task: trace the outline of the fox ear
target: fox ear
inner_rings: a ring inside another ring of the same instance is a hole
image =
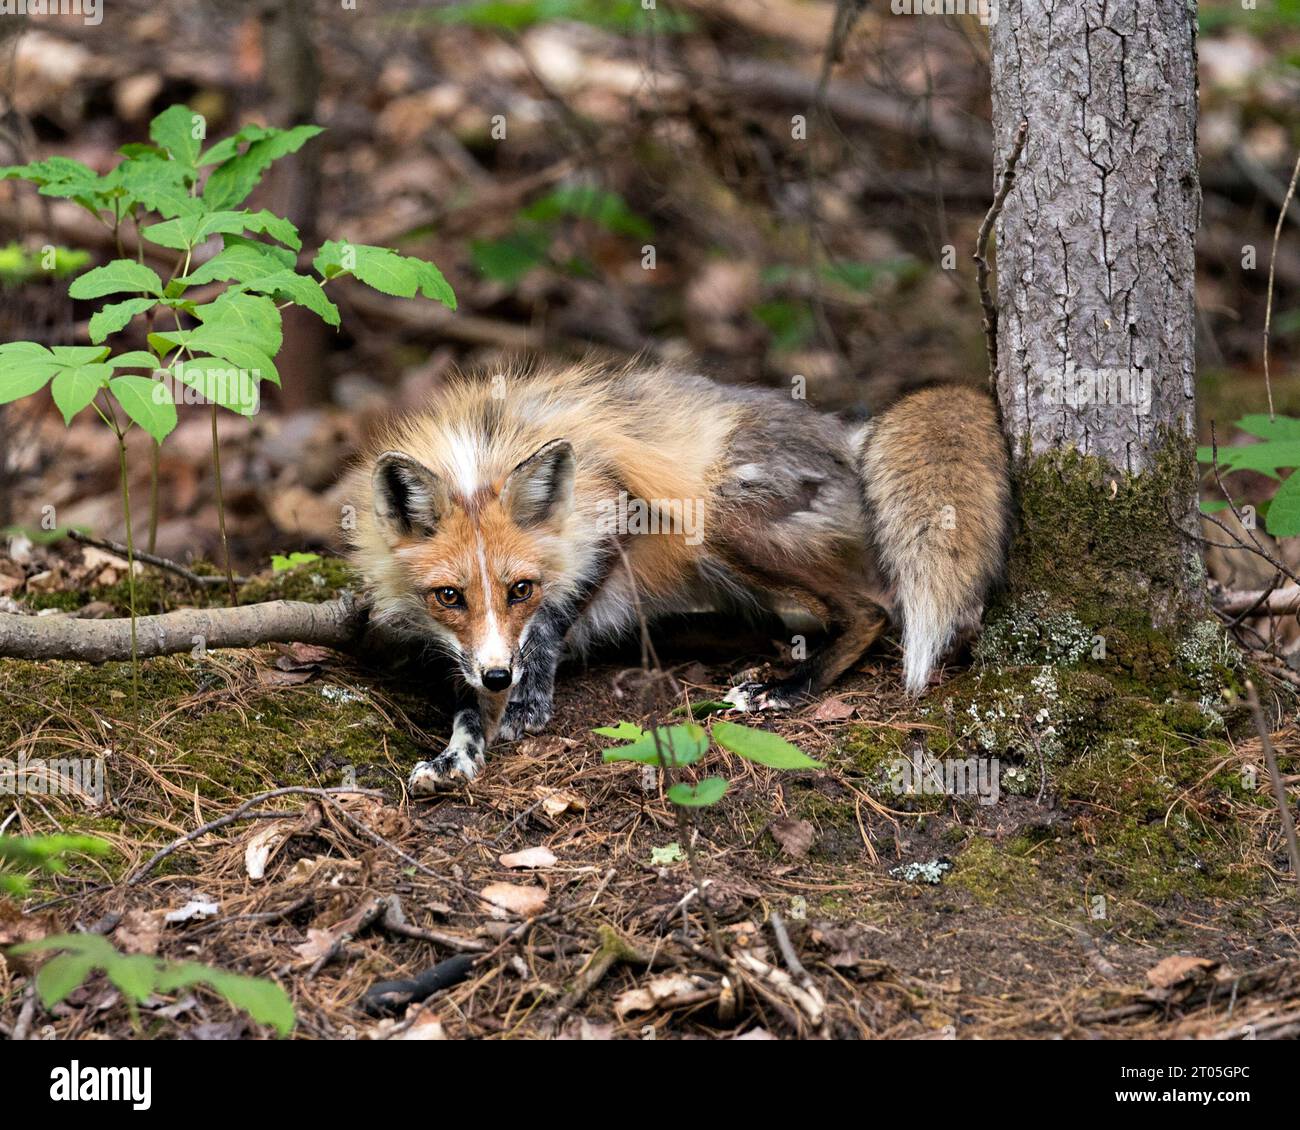
[[[549,442],[515,468],[508,477],[501,493],[501,501],[515,523],[523,527],[534,526],[566,515],[572,509],[575,467],[573,449],[567,440],[558,439]]]
[[[373,507],[378,522],[393,536],[432,536],[448,505],[448,495],[440,477],[410,456],[396,451],[388,451],[377,458],[372,475]]]

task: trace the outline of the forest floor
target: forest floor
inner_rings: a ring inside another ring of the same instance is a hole
[[[73,930],[100,931],[121,951],[192,960],[276,979],[295,1001],[298,1037],[409,1038],[539,1036],[663,1038],[816,1035],[880,1037],[1224,1037],[1295,1035],[1300,1015],[1294,895],[1258,740],[1168,730],[1097,748],[1041,784],[1036,765],[1003,761],[1001,797],[899,794],[891,780],[891,762],[928,731],[901,693],[891,646],[872,655],[818,704],[759,720],[821,762],[821,770],[778,773],[713,748],[701,768],[732,781],[724,800],[689,820],[689,836],[729,962],[714,953],[673,807],[638,765],[603,763],[597,726],[644,721],[636,653],[565,669],[547,733],[495,748],[478,780],[430,800],[407,797],[409,766],[442,745],[449,727],[443,684],[427,675],[371,672],[330,651],[292,646],[145,661],[136,694],[129,664],[0,661],[0,746],[11,759],[104,758],[108,794],[98,806],[72,796],[19,796],[9,833],[91,832],[113,845],[105,858],[73,858],[66,874],[36,879],[21,917],[0,900],[0,943]],[[48,1013],[29,1004],[29,969],[0,962],[0,1030],[20,1025],[60,1036],[224,1038],[262,1034],[241,1013],[203,994],[153,998],[134,1015],[112,984],[95,977]],[[742,668],[776,653],[746,630],[721,643],[715,629],[711,645],[684,632],[663,639],[664,657],[692,704],[718,699]],[[470,956],[449,988],[386,1019],[366,1014],[361,998],[374,983],[410,977],[460,953]],[[261,581],[261,595],[329,594],[340,578],[330,562]],[[103,610],[121,599],[121,588],[48,594],[39,603]],[[141,584],[149,611],[185,601],[184,586],[149,575]],[[151,866],[156,851],[243,806],[247,816],[194,839]],[[1299,771],[1294,724],[1274,737],[1288,781]],[[772,924],[782,919],[797,959],[794,989]],[[291,793],[248,803],[269,790],[350,787],[361,792]],[[945,681],[922,702],[943,700]]]

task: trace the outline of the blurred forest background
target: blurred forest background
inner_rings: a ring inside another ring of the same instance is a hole
[[[236,566],[252,572],[276,553],[336,546],[341,472],[373,423],[392,411],[418,408],[449,372],[532,357],[678,358],[723,379],[787,384],[800,374],[815,406],[864,417],[915,385],[985,379],[986,363],[971,252],[992,192],[987,32],[975,17],[895,16],[885,0],[656,0],[481,0],[455,4],[103,0],[99,25],[75,15],[0,19],[0,166],[62,153],[106,172],[160,110],[182,101],[207,118],[213,140],[247,123],[323,125],[326,133],[274,167],[250,202],[286,214],[303,232],[306,259],[324,238],[383,245],[436,261],[460,298],[456,313],[430,301],[397,302],[347,281],[332,295],[344,314],[338,333],[297,307],[286,312],[281,388],[252,420],[223,417],[227,511]],[[1198,302],[1201,420],[1226,423],[1265,406],[1261,352],[1270,246],[1300,134],[1300,0],[1202,0],[1200,49],[1203,206]],[[0,339],[84,344],[91,305],[66,298],[67,276],[114,257],[114,234],[83,209],[13,180],[0,182]],[[67,430],[44,394],[5,410],[0,525],[37,530],[43,506],[55,506],[59,523],[122,537],[114,438],[86,414]],[[181,560],[218,555],[206,411],[182,406],[180,428],[163,448],[157,552]],[[1278,411],[1300,411],[1294,368],[1300,334],[1300,208],[1292,208],[1276,259],[1272,373]],[[147,436],[134,434],[133,491],[148,492]],[[0,577],[0,600],[25,583],[21,569]],[[62,247],[56,272],[40,269],[45,245]]]

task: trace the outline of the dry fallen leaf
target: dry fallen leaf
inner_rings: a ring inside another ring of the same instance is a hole
[[[307,932],[307,940],[293,947],[302,965],[313,965],[327,956],[334,950],[337,940],[335,933],[330,930],[308,927]]]
[[[524,886],[506,883],[494,883],[486,887],[479,894],[489,905],[495,917],[504,917],[507,912],[522,917],[530,917],[539,913],[545,907],[549,894],[544,888],[535,886]]]
[[[245,849],[245,866],[248,876],[255,881],[263,878],[270,860],[289,838],[301,821],[296,820],[275,821],[264,827],[251,837]]]
[[[558,816],[571,808],[577,811],[584,811],[586,806],[584,801],[572,793],[562,790],[553,790],[547,789],[542,791],[542,798],[541,805],[544,812],[551,817]]]
[[[447,1037],[438,1016],[420,1007],[418,1014],[410,1026],[399,1034],[390,1038],[395,1040],[412,1041],[446,1040]]]
[[[624,992],[616,999],[614,1007],[616,1016],[621,1019],[634,1012],[647,1012],[659,1007],[671,1007],[694,1003],[718,994],[716,986],[711,988],[702,979],[680,974],[670,974],[652,979],[642,987]]]
[[[1149,983],[1156,988],[1167,989],[1186,981],[1197,980],[1208,975],[1220,965],[1218,961],[1186,955],[1170,955],[1147,971],[1146,977]]]
[[[503,854],[499,858],[500,864],[505,867],[515,869],[541,869],[553,867],[558,860],[548,848],[539,846],[512,853]]]
[[[800,859],[807,855],[814,842],[815,834],[812,824],[805,820],[783,818],[770,821],[768,828],[776,842],[792,857]]]
[[[126,912],[113,933],[113,940],[122,952],[129,954],[153,955],[157,953],[164,924],[163,912],[136,908]]]
[[[856,708],[839,697],[830,697],[821,702],[811,716],[813,721],[841,721],[850,718],[854,715]]]

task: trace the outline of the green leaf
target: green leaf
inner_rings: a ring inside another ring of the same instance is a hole
[[[35,982],[38,995],[44,1007],[48,1009],[63,1001],[83,983],[95,967],[94,959],[81,954],[65,953],[55,956],[44,962],[37,972]]]
[[[268,127],[255,124],[244,125],[237,133],[217,142],[202,155],[198,162],[201,167],[222,163],[239,154],[241,145],[275,136],[283,131],[273,127]]]
[[[795,746],[773,733],[729,722],[720,721],[713,724],[712,737],[723,747],[748,760],[774,768],[784,769],[821,768],[822,764],[809,757]]]
[[[414,297],[417,293],[440,302],[452,309],[456,309],[456,298],[452,289],[436,266],[424,260],[405,256],[386,248],[351,244],[346,241],[327,241],[312,262],[315,268],[326,280],[350,271],[362,282],[383,293],[398,297]]]
[[[669,727],[660,727],[648,733],[644,733],[629,745],[604,749],[601,754],[605,761],[632,761],[656,765],[661,764],[658,750],[662,751],[666,766],[683,766],[693,764],[702,758],[708,747],[708,735],[702,727],[693,722]]]
[[[592,732],[601,736],[616,740],[635,740],[643,736],[644,732],[641,728],[629,722],[621,721],[614,726],[594,728]]]
[[[61,156],[54,156],[44,160],[30,163],[26,165],[0,167],[0,180],[13,178],[29,180],[40,186],[57,183],[68,183],[83,182],[96,179],[97,175],[90,167],[79,161]]]
[[[188,251],[218,234],[241,234],[247,231],[268,234],[296,251],[301,248],[301,240],[296,228],[291,222],[268,211],[262,210],[258,212],[240,211],[224,211],[183,215],[165,222],[144,227],[141,234],[148,240],[161,246],[183,251]]]
[[[39,352],[10,348],[7,352],[0,348],[0,404],[6,404],[30,395],[42,389],[62,366],[42,347],[34,346]],[[12,343],[13,347],[33,345],[35,343]]]
[[[279,387],[280,379],[277,369],[269,356],[260,348],[244,339],[238,331],[225,324],[203,324],[184,335],[185,344],[194,352],[200,352],[220,361],[228,362],[245,371],[255,381],[266,379]]]
[[[176,407],[165,384],[146,377],[132,375],[114,376],[109,384],[110,391],[131,420],[141,427],[160,444],[177,425]]]
[[[146,955],[129,955],[115,954],[112,960],[107,963],[104,970],[111,983],[128,999],[139,1005],[154,993],[160,964],[157,959]]]
[[[102,342],[107,336],[124,328],[135,316],[152,308],[157,303],[152,298],[137,298],[114,303],[104,307],[91,317],[89,327],[89,337],[92,342]]]
[[[101,389],[105,387],[113,371],[111,366],[104,364],[90,364],[61,370],[52,380],[51,391],[54,402],[62,414],[66,425],[70,425],[73,418],[90,404]]]
[[[229,336],[256,346],[271,358],[278,354],[282,341],[281,315],[274,302],[265,296],[236,292],[226,292],[212,302],[196,308],[193,314],[206,325],[222,327],[229,332]]]
[[[714,804],[724,795],[728,787],[728,782],[722,778],[711,777],[700,780],[694,787],[680,781],[667,791],[667,797],[671,802],[684,807],[701,807]]]
[[[1244,417],[1235,424],[1237,428],[1259,438],[1274,440],[1300,440],[1300,419],[1288,417],[1277,417],[1270,419],[1266,414],[1252,414]]]
[[[82,162],[58,156],[23,166],[11,166],[0,168],[0,179],[19,177],[37,184],[42,195],[72,199],[97,216],[100,209],[112,207],[114,202],[109,193],[110,185]]]
[[[194,171],[164,156],[140,157],[123,162],[106,178],[110,185],[120,185],[127,195],[128,211],[135,202],[168,218],[186,214],[194,214],[202,210],[202,205],[190,196],[187,186],[187,173],[191,178]]]
[[[274,295],[279,300],[287,299],[315,313],[329,325],[337,326],[341,323],[338,308],[329,300],[321,286],[315,279],[285,270],[246,281],[246,289]]]
[[[535,223],[551,223],[564,217],[589,220],[613,233],[647,239],[653,237],[653,228],[648,221],[630,210],[621,196],[616,193],[590,185],[572,185],[556,188],[520,212],[522,218]]]
[[[177,379],[199,391],[204,399],[244,416],[254,416],[260,406],[258,383],[247,370],[224,359],[211,357],[199,357],[176,363],[174,370]]]
[[[110,348],[106,346],[53,346],[50,353],[56,361],[64,366],[75,366],[98,363],[108,356]]]
[[[202,138],[193,136],[197,132],[202,132],[203,118],[185,105],[174,105],[165,110],[153,119],[150,125],[150,137],[159,146],[167,150],[173,159],[185,170],[192,173],[195,169],[201,146]]]
[[[1229,502],[1221,500],[1209,500],[1200,502],[1200,511],[1204,514],[1215,514],[1228,509],[1231,506]]]
[[[270,132],[252,142],[244,153],[226,158],[211,174],[204,188],[203,195],[206,205],[212,209],[227,209],[242,203],[261,180],[262,175],[272,162],[298,150],[309,140],[322,132],[321,127],[305,125],[286,130]]]
[[[1225,447],[1220,447],[1218,453],[1220,470],[1226,472],[1241,470],[1254,470],[1276,479],[1280,477],[1279,469],[1300,467],[1300,440],[1268,440],[1259,443]],[[1212,463],[1212,448],[1198,448],[1197,457],[1199,462]]]
[[[245,283],[283,272],[283,265],[275,258],[250,243],[244,243],[227,247],[218,253],[181,280],[187,287],[213,281],[232,281]]]
[[[532,270],[546,262],[551,242],[551,233],[514,232],[497,240],[471,240],[471,259],[475,267],[488,279],[513,287]]]
[[[75,299],[92,299],[115,293],[143,291],[161,297],[163,292],[163,286],[160,278],[153,270],[133,260],[119,259],[90,271],[74,280],[69,288],[69,296]]]
[[[131,351],[111,357],[104,362],[113,369],[124,368],[143,368],[155,370],[161,367],[156,357],[152,354],[145,351]]]
[[[187,961],[179,973],[183,983],[170,983],[165,977],[159,980],[159,989],[180,988],[188,984],[205,984],[236,1007],[241,1008],[257,1023],[272,1026],[281,1036],[287,1036],[294,1028],[294,1006],[287,993],[272,980],[259,977],[247,977]]]
[[[771,334],[773,347],[779,350],[793,350],[802,347],[813,337],[815,326],[812,310],[806,302],[794,302],[778,299],[758,304],[753,310],[754,316],[767,327]]]
[[[1300,474],[1293,472],[1281,485],[1271,501],[1266,520],[1266,527],[1269,534],[1275,537],[1288,537],[1300,535]]]
[[[312,553],[294,552],[288,555],[272,555],[271,561],[273,572],[277,573],[287,571],[305,565],[321,561],[320,555]]]

